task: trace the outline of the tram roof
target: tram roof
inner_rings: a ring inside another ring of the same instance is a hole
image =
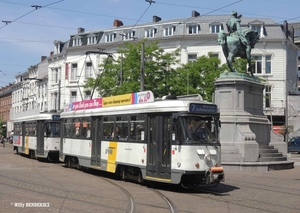
[[[182,100],[158,100],[150,103],[136,104],[119,106],[115,106],[100,108],[81,110],[75,111],[71,111],[63,112],[61,115],[62,118],[82,117],[93,116],[101,116],[110,115],[127,114],[152,113],[175,112],[180,112],[189,111],[189,105],[192,103],[204,105],[216,105],[211,103],[202,101]]]
[[[15,118],[13,121],[16,122],[30,121],[45,120],[59,120],[60,118],[60,114],[58,113],[41,113],[39,114],[31,115],[20,117]]]

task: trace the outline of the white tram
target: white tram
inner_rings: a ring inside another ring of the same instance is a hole
[[[45,158],[51,161],[59,161],[60,135],[60,115],[56,113],[41,113],[35,115],[20,117],[15,119],[14,122],[13,148],[15,152],[23,154],[28,155],[32,158]]]
[[[60,161],[65,162],[68,167],[85,168],[91,168],[114,173],[124,179],[133,179],[139,181],[152,181],[176,184],[180,184],[185,187],[193,185],[218,183],[224,180],[224,172],[221,166],[221,148],[219,140],[219,114],[216,105],[198,99],[176,98],[161,100],[155,100],[151,91],[135,93],[72,103],[61,115],[62,127]]]

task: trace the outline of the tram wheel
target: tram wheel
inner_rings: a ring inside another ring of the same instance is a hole
[[[139,171],[138,178],[138,183],[143,183],[143,180],[141,171]]]
[[[189,189],[190,188],[190,184],[189,184],[182,182],[181,181],[180,186],[181,188],[185,189]]]
[[[70,168],[71,168],[71,158],[67,158],[67,167]]]
[[[35,159],[35,151],[31,150],[30,153],[30,157],[31,159]]]

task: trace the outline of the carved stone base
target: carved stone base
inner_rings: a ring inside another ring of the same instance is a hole
[[[271,139],[272,132],[271,128],[271,124],[267,117],[263,113],[263,93],[264,85],[258,81],[258,79],[243,73],[226,73],[221,75],[215,82],[215,101],[219,108],[220,112],[221,127],[220,134],[220,140],[222,147],[222,159],[226,159],[226,162],[231,162],[235,161],[242,162],[255,162],[259,161],[259,146],[264,145],[269,145],[270,141],[276,148],[280,147],[280,151],[286,154],[286,143],[273,135],[272,140]],[[231,150],[238,150],[238,153],[233,154]],[[225,148],[223,152],[223,144]]]

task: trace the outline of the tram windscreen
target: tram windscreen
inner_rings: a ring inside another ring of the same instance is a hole
[[[59,137],[60,135],[60,122],[47,122],[45,125],[45,135],[48,137]]]
[[[177,140],[184,143],[217,143],[218,141],[218,119],[214,117],[204,117],[190,116],[187,116],[183,117],[179,117],[176,121],[176,128]]]

